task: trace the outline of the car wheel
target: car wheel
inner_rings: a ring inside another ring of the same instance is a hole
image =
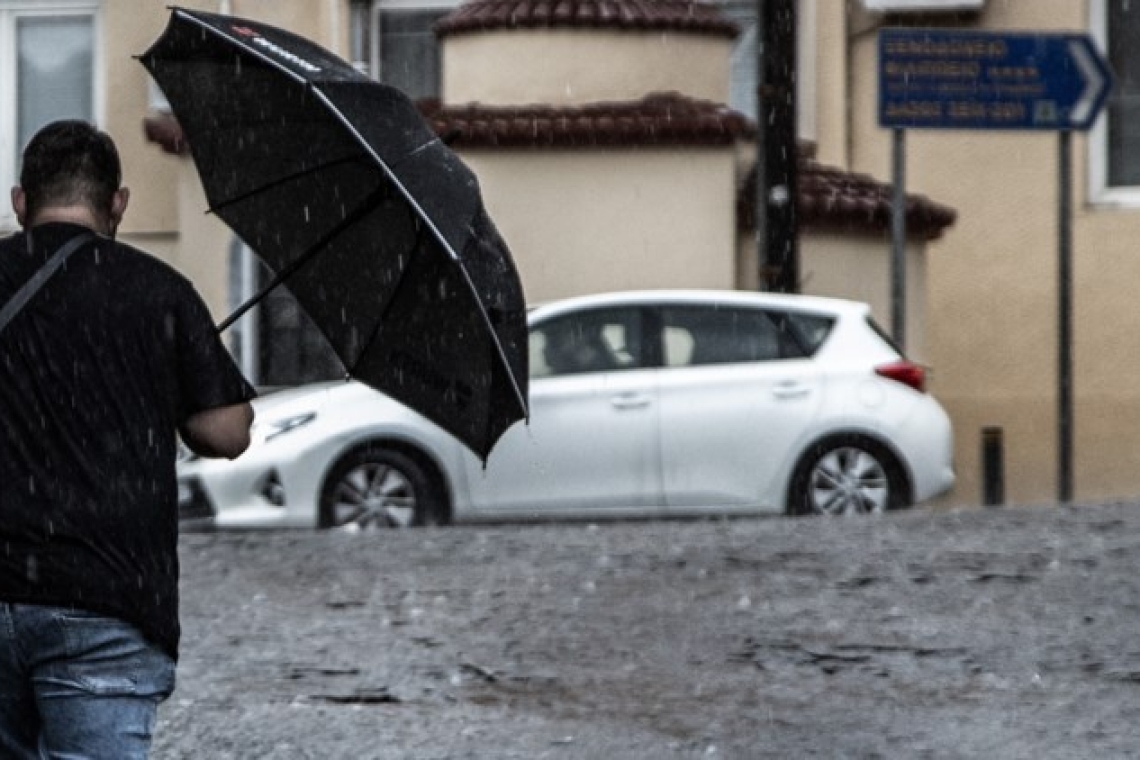
[[[325,529],[336,528],[356,530],[393,528],[443,524],[445,512],[443,501],[424,467],[405,453],[376,446],[367,446],[350,452],[330,469],[322,489],[318,526]]]
[[[906,506],[909,500],[905,478],[895,457],[882,445],[860,436],[851,435],[827,439],[811,447],[797,466],[789,492],[788,513],[798,515],[832,515],[877,513]]]

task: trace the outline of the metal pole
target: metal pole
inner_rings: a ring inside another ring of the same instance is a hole
[[[1057,498],[1060,503],[1071,502],[1073,495],[1073,475],[1072,470],[1073,448],[1072,307],[1072,207],[1071,131],[1062,129],[1059,133],[1058,218],[1058,455]]]
[[[983,474],[983,506],[998,506],[1004,502],[1004,456],[1003,431],[1001,427],[993,426],[987,426],[982,429],[982,449],[981,453]]]
[[[796,210],[798,154],[796,116],[796,23],[795,0],[757,0],[757,75],[758,79],[757,120],[757,231],[762,278],[769,289],[781,292],[797,292],[799,283],[797,239],[798,227]]]
[[[905,350],[906,344],[906,253],[907,246],[906,217],[906,173],[905,150],[905,130],[896,127],[892,132],[893,195],[892,200],[892,247],[890,280],[891,304],[891,320],[892,336],[899,347]]]
[[[753,207],[758,276],[758,290],[769,290],[773,287],[768,248],[768,227],[767,204],[768,194],[766,146],[769,140],[765,98],[769,96],[766,90],[766,59],[768,51],[765,30],[767,23],[767,0],[756,0],[756,32],[755,37],[756,59],[756,100],[755,104],[756,128],[755,191]]]

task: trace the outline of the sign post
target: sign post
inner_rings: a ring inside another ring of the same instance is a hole
[[[1113,83],[1110,68],[1087,34],[1013,33],[900,28],[883,30],[879,37],[879,123],[898,134],[906,128],[1058,131],[1058,447],[1058,501],[1072,501],[1072,222],[1071,131],[1089,129],[1101,111]],[[901,259],[905,233],[905,208],[896,189],[893,260]],[[892,297],[906,299],[901,266],[892,268]],[[893,304],[893,313],[902,313],[902,307]],[[900,323],[897,335],[905,335]]]

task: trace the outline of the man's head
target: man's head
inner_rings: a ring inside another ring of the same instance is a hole
[[[12,189],[12,203],[20,224],[26,228],[49,221],[68,221],[85,224],[104,234],[113,234],[126,208],[129,192],[121,186],[121,166],[117,150],[110,136],[84,121],[64,120],[54,122],[42,128],[30,141],[24,151],[19,186]]]

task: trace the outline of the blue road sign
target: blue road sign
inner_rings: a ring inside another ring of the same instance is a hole
[[[879,125],[901,128],[1043,130],[1085,130],[1091,127],[1112,86],[1112,75],[1107,63],[1089,37],[1080,34],[1012,33],[897,28],[879,32]]]

